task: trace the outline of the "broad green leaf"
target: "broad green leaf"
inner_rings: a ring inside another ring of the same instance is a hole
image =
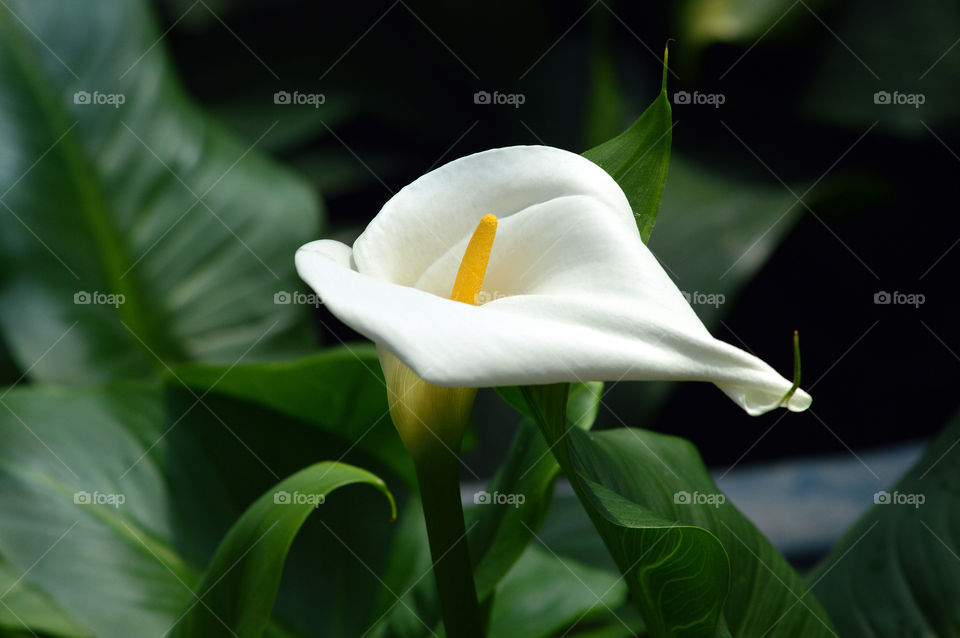
[[[41,594],[76,624],[99,638],[161,635],[170,630],[186,606],[195,600],[196,582],[223,536],[248,506],[282,477],[323,458],[340,458],[348,445],[332,445],[318,428],[260,407],[210,395],[201,407],[194,396],[182,390],[169,398],[159,386],[125,384],[101,389],[26,388],[9,390],[0,409],[0,555],[24,587]],[[379,582],[359,561],[381,569],[392,532],[374,490],[353,488],[335,492],[325,505],[321,516],[303,526],[289,555],[269,635],[319,638],[331,635],[359,635]],[[95,502],[122,494],[123,503]],[[93,503],[74,502],[86,492]],[[4,600],[20,615],[12,595]],[[350,539],[347,547],[337,539]]]
[[[589,517],[573,491],[565,484],[561,483],[551,505],[548,515],[542,527],[538,532],[539,540],[554,552],[563,557],[568,557],[582,564],[600,569],[611,570],[617,569],[601,538],[597,534]]]
[[[0,638],[37,638],[36,634],[32,634],[26,631],[5,630],[0,627]]]
[[[176,368],[168,378],[168,384],[175,388],[184,383],[199,394],[225,395],[244,402],[259,404],[273,411],[316,425],[322,430],[370,454],[407,481],[408,486],[415,482],[412,463],[389,417],[385,386],[375,347],[369,344],[353,344],[323,351],[307,357],[285,362],[242,364],[231,366],[187,365]]]
[[[177,383],[168,384],[168,424],[185,415],[153,452],[161,461],[176,487],[178,518],[191,533],[180,538],[185,550],[201,568],[207,564],[223,536],[251,502],[286,475],[322,459],[334,459],[373,470],[385,477],[393,471],[368,450],[315,424],[258,403],[211,392],[204,396],[203,405],[194,407],[196,397]],[[368,616],[381,586],[378,576],[389,558],[389,546],[397,525],[388,525],[381,511],[380,495],[374,491],[360,488],[335,493],[325,505],[323,517],[312,517],[300,531],[288,558],[276,607],[276,617],[300,633],[311,636],[359,635],[369,627]],[[206,471],[203,478],[191,476],[191,469],[198,466]],[[204,490],[197,494],[193,482],[203,480]],[[198,387],[193,391],[202,396],[205,391]],[[313,549],[323,546],[321,554]],[[318,402],[318,412],[325,408]]]
[[[196,587],[201,605],[191,602],[174,635],[185,638],[217,636],[235,636],[239,638],[259,638],[268,624],[288,551],[301,526],[314,509],[321,509],[327,495],[338,488],[355,483],[365,483],[377,488],[388,498],[393,519],[396,513],[393,497],[382,481],[373,474],[352,466],[326,461],[306,468],[281,482],[250,506],[225,537]]]
[[[18,630],[25,632],[32,631],[43,632],[58,636],[73,638],[87,637],[91,635],[52,602],[44,593],[32,587],[4,561],[0,558],[0,625],[0,636],[3,629]]]
[[[158,392],[148,387],[123,386],[115,390],[16,389],[5,395],[0,413],[0,553],[17,574],[28,572],[24,584],[41,592],[81,626],[100,638],[125,638],[136,635],[159,635],[169,629],[188,596],[194,571],[173,548],[174,531],[167,515],[173,505],[154,459],[140,459],[148,444],[139,437],[160,436],[162,419]]]
[[[898,638],[906,636],[960,636],[960,511],[957,506],[960,489],[960,417],[955,418],[930,445],[920,460],[896,485],[875,495],[874,502],[879,502],[845,533],[831,553],[810,577],[815,592],[823,602],[843,638]]]
[[[582,155],[605,169],[617,182],[627,196],[635,216],[639,232],[644,242],[648,240],[656,220],[667,174],[672,136],[671,108],[667,93],[667,68],[665,64],[660,94],[654,101],[627,130],[616,137],[587,151]]]
[[[614,614],[613,610],[619,607],[626,599],[627,589],[618,574],[581,565],[572,560],[560,558],[539,547],[531,546],[524,553],[499,585],[492,607],[489,635],[498,638],[546,638],[558,635],[574,623],[598,621]]]
[[[196,405],[197,398],[177,383],[168,384],[168,424],[181,420],[153,451],[176,487],[178,518],[190,532],[179,539],[199,567],[206,565],[221,539],[247,506],[284,476],[325,458],[368,468],[385,477],[393,472],[366,449],[313,424],[260,404],[195,388],[204,405]],[[381,586],[378,576],[389,557],[389,544],[397,526],[385,524],[377,492],[359,488],[335,493],[324,508],[325,516],[307,520],[291,550],[276,605],[276,617],[301,633],[312,636],[359,635],[370,625],[367,619]],[[194,467],[205,470],[203,478],[191,476]],[[198,493],[194,483],[203,480],[204,490]],[[326,549],[320,554],[312,549],[320,545]]]
[[[588,433],[568,426],[565,415],[566,389],[561,385],[525,389],[525,395],[558,461],[622,573],[653,638],[697,636],[821,636],[834,635],[824,612],[788,563],[743,515],[727,502],[711,480],[695,448],[687,441],[642,430],[622,429]]]
[[[298,290],[291,255],[304,240],[316,235],[317,203],[308,186],[261,156],[253,145],[238,142],[202,115],[188,99],[173,72],[164,45],[145,0],[78,0],[69,4],[12,0],[0,6],[0,134],[5,141],[0,160],[0,192],[4,193],[0,219],[0,327],[17,362],[35,378],[70,383],[143,376],[164,368],[158,358],[171,363],[189,360],[232,363],[244,355],[253,359],[286,354],[309,343],[303,305],[275,303],[275,293]]]
[[[546,519],[537,533],[537,540],[561,561],[584,566],[600,571],[618,572],[617,567],[590,519],[577,497],[566,483],[560,483]],[[606,621],[596,620],[578,622],[568,628],[570,638],[632,638],[646,635],[645,627],[637,609],[628,597],[624,599],[619,606],[612,606]]]

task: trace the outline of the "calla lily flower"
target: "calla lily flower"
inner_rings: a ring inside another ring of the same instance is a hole
[[[812,398],[758,358],[711,336],[681,293],[640,238],[628,200],[616,182],[599,166],[576,154],[542,145],[495,149],[460,158],[422,176],[392,197],[352,246],[326,239],[305,244],[295,255],[298,272],[335,316],[377,344],[388,375],[395,358],[433,386],[469,388],[599,380],[680,380],[712,382],[748,413],[755,416],[781,406],[797,412],[808,408]]]

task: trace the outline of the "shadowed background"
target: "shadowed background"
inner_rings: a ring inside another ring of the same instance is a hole
[[[951,383],[960,367],[952,324],[960,223],[951,211],[957,118],[950,106],[960,70],[960,9],[943,2],[924,5],[814,2],[552,3],[548,6],[495,3],[451,6],[441,2],[320,4],[309,2],[208,2],[216,14],[188,0],[158,4],[178,69],[199,101],[252,143],[275,121],[279,122],[260,144],[313,181],[326,202],[331,234],[349,240],[360,231],[392,193],[438,163],[491,147],[538,142],[582,152],[625,128],[656,95],[664,43],[671,37],[669,93],[720,97],[721,105],[674,102],[673,153],[662,210],[650,244],[681,290],[723,296],[724,303],[694,305],[716,336],[754,352],[789,376],[791,330],[800,330],[805,383],[816,399],[811,413],[747,418],[712,387],[696,384],[667,387],[621,383],[608,388],[600,424],[641,426],[679,434],[695,441],[711,466],[799,454],[858,450],[927,436],[939,429],[956,405]],[[273,104],[272,94],[280,90],[323,94],[326,102],[317,109]],[[923,294],[922,306],[874,304],[879,291]],[[324,314],[317,333],[327,344],[356,336]],[[521,106],[474,103],[476,91],[523,95]],[[923,104],[876,104],[877,91],[922,96]]]

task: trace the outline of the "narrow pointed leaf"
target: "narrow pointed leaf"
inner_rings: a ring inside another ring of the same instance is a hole
[[[583,156],[605,169],[618,183],[628,198],[635,216],[640,235],[644,242],[648,240],[655,224],[666,179],[672,139],[672,121],[671,108],[667,93],[667,70],[665,65],[663,73],[661,91],[653,102],[627,130],[612,139],[584,152]]]

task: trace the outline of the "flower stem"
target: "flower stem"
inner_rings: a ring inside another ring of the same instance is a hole
[[[441,613],[447,638],[483,638],[485,633],[478,606],[471,559],[469,553],[461,499],[457,456],[448,449],[443,449],[415,461],[426,525]]]

